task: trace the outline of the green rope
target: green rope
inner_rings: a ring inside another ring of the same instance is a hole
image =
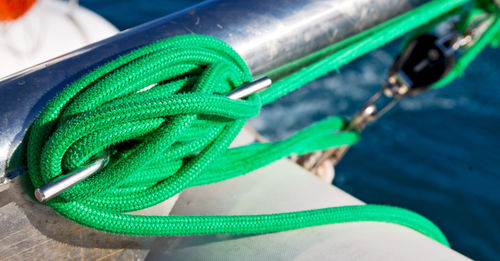
[[[142,216],[125,213],[153,206],[164,201],[189,187],[217,182],[247,173],[293,153],[302,154],[355,143],[359,137],[358,133],[341,131],[346,126],[342,119],[333,117],[320,121],[282,141],[256,144],[228,149],[230,144],[241,129],[246,120],[258,114],[262,104],[266,104],[386,43],[403,34],[449,13],[468,1],[464,0],[435,1],[424,5],[365,34],[349,39],[349,44],[338,45],[335,53],[272,85],[270,89],[243,100],[230,100],[223,95],[252,80],[247,66],[238,54],[222,41],[205,36],[195,35],[180,36],[159,41],[126,54],[86,74],[66,88],[44,108],[31,127],[27,137],[27,162],[30,178],[35,188],[62,177],[64,173],[79,167],[103,150],[112,150],[111,162],[103,170],[46,203],[60,214],[82,225],[109,232],[144,236],[266,233],[326,224],[359,221],[375,221],[395,223],[411,228],[448,246],[446,238],[434,224],[416,213],[396,207],[372,205],[350,206],[265,215],[215,216]],[[143,88],[156,85],[148,90]]]

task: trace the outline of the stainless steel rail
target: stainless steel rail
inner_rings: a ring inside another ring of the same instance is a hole
[[[69,83],[92,68],[132,49],[166,37],[183,34],[202,34],[214,36],[227,42],[242,56],[250,68],[254,76],[260,75],[308,55],[405,12],[429,0],[426,0],[251,0],[219,0],[207,2],[123,32],[115,36],[38,65],[11,76],[0,82],[0,177],[20,166],[16,151],[20,144],[28,127],[47,102]]]

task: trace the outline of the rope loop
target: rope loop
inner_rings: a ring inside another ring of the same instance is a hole
[[[197,175],[230,144],[247,119],[258,114],[261,105],[258,96],[252,96],[247,100],[230,100],[223,95],[250,81],[251,77],[247,67],[240,57],[224,42],[205,36],[182,36],[161,41],[131,52],[108,63],[71,84],[44,109],[31,128],[28,149],[28,161],[31,179],[35,187],[39,187],[84,164],[95,155],[104,150],[113,150],[112,160],[103,171],[67,190],[54,200],[60,203],[77,201],[114,211],[131,211],[148,207],[165,200],[186,188]]]

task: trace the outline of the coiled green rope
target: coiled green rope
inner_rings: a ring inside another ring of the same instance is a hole
[[[337,117],[325,119],[282,141],[227,149],[247,119],[258,114],[262,103],[267,103],[375,48],[379,47],[402,34],[451,11],[467,1],[433,1],[411,12],[412,22],[398,18],[329,57],[275,84],[268,90],[244,100],[226,99],[225,94],[251,80],[251,76],[243,60],[224,42],[210,37],[197,35],[181,36],[160,41],[128,53],[90,72],[67,87],[44,108],[28,132],[27,159],[29,175],[34,187],[39,187],[82,165],[94,155],[104,150],[112,150],[112,161],[101,172],[78,184],[46,203],[60,214],[80,224],[108,232],[146,236],[220,234],[266,233],[334,223],[360,221],[380,221],[404,225],[447,245],[447,240],[434,224],[416,213],[396,207],[372,205],[338,207],[278,214],[230,216],[139,216],[125,213],[155,205],[175,195],[188,187],[216,182],[247,173],[293,153],[302,154],[337,146],[351,145],[359,139],[356,132],[342,132],[344,121]]]

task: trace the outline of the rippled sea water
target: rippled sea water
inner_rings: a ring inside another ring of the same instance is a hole
[[[336,168],[335,185],[368,203],[387,204],[404,207],[419,212],[436,223],[445,233],[454,249],[474,259],[487,260],[500,260],[500,170],[500,50],[486,49],[468,69],[465,75],[448,86],[403,101],[389,113],[364,131],[360,142],[352,148]],[[249,122],[260,132],[271,139],[284,138],[316,121],[328,116],[338,115],[349,117],[372,94],[377,91],[399,47],[400,42],[395,42],[360,59],[342,68],[339,73],[334,73],[310,84],[264,108],[261,115]],[[199,2],[195,0],[169,1],[151,0],[147,1],[135,0],[80,0],[81,4],[97,12],[121,29],[125,29],[154,19]]]

